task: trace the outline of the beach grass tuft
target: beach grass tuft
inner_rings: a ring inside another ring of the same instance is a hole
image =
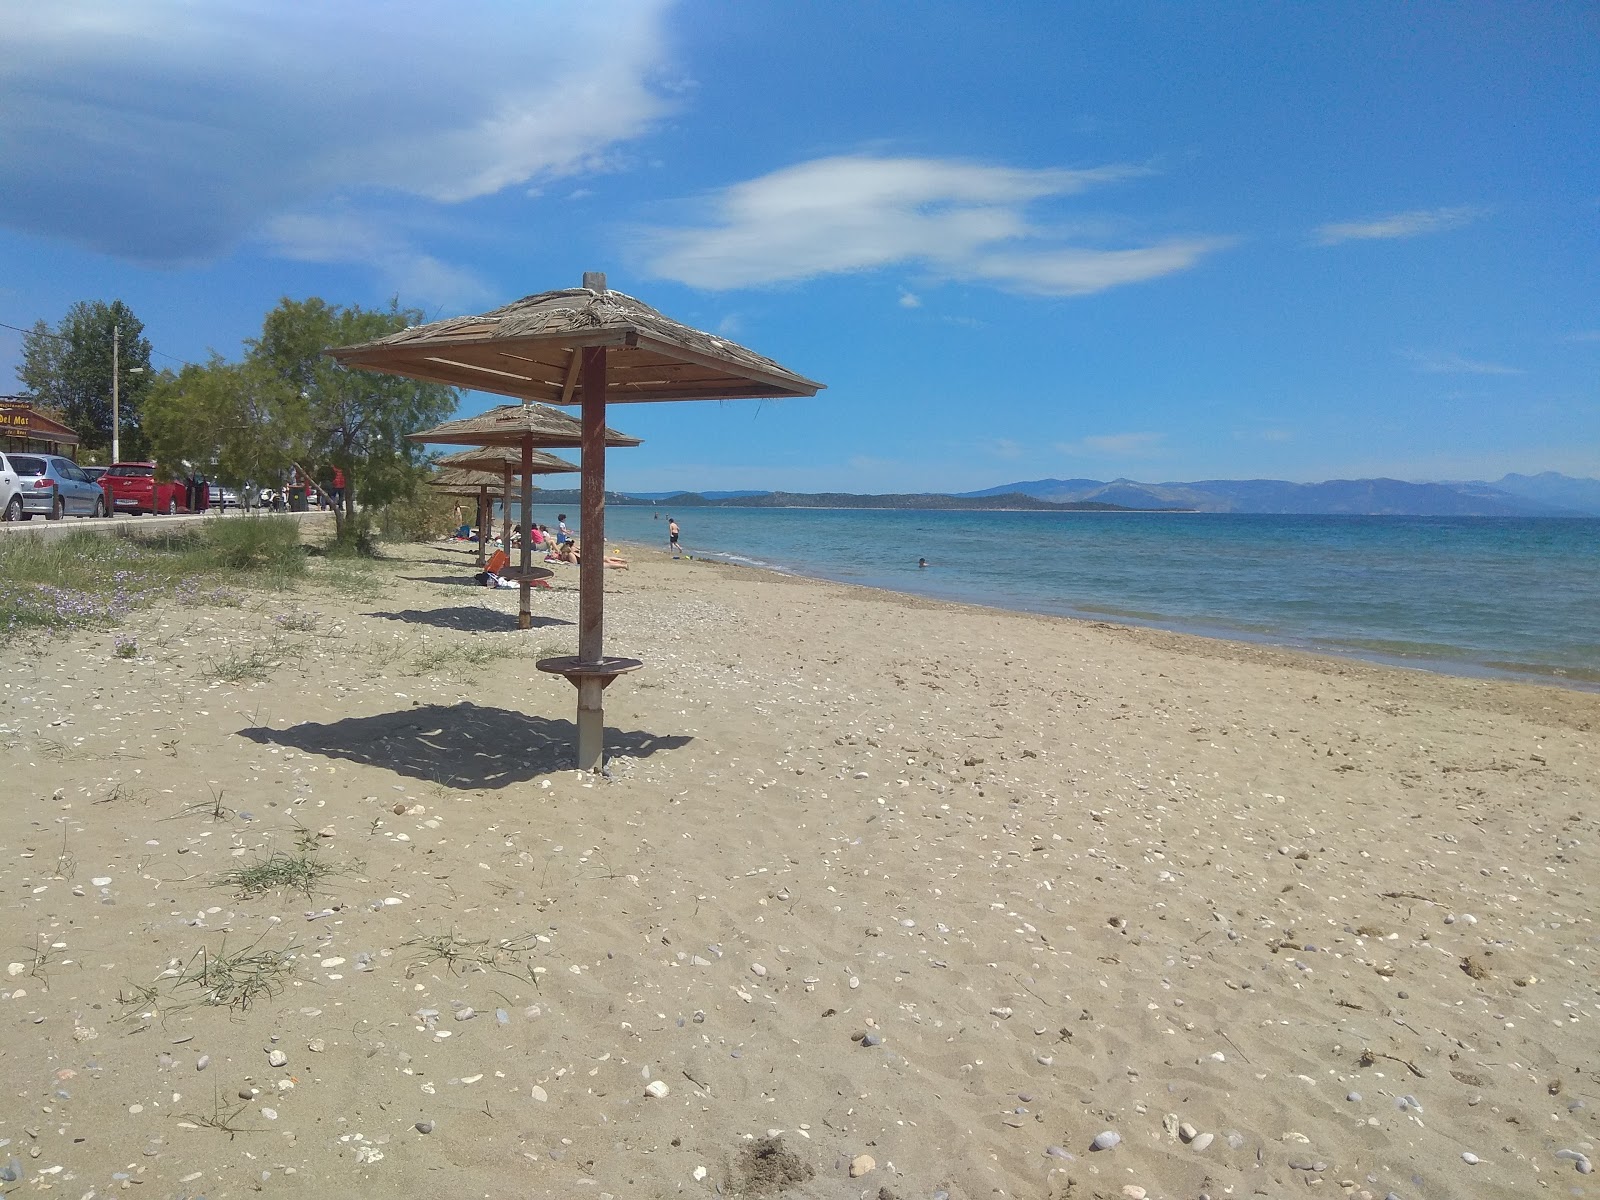
[[[215,952],[203,948],[197,950],[176,974],[173,989],[197,989],[202,1004],[244,1011],[258,1000],[274,998],[283,991],[295,969],[295,955],[291,944],[281,949],[263,949],[259,940],[242,949],[230,952],[225,937],[223,943]]]
[[[461,936],[454,927],[447,931],[430,935],[420,935],[401,944],[416,951],[410,971],[440,962],[454,975],[476,970],[493,971],[534,983],[537,971],[527,959],[538,950],[537,934],[525,934],[509,939],[471,939]]]
[[[277,890],[296,890],[310,897],[323,880],[338,873],[338,869],[305,852],[292,855],[276,850],[267,858],[223,873],[215,882],[217,886],[231,887],[242,898],[249,898]]]

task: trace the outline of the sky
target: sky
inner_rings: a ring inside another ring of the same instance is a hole
[[[430,319],[478,312],[603,271],[612,287],[828,385],[815,399],[619,406],[610,423],[646,443],[608,456],[608,485],[623,490],[961,491],[1042,478],[1494,479],[1507,472],[1600,476],[1600,13],[1596,3],[1127,3],[559,0],[438,4],[399,0],[287,5],[274,0],[0,0],[0,324],[57,323],[74,301],[123,299],[143,322],[159,367],[239,355],[280,298],[414,308]],[[0,392],[13,391],[21,334],[0,327]],[[467,392],[461,416],[506,401]]]

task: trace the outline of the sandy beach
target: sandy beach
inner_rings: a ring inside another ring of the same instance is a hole
[[[0,649],[0,886],[5,950],[0,956],[0,1187],[7,1195],[641,1197],[937,1198],[1508,1197],[1600,1195],[1586,1168],[1600,1153],[1600,864],[1596,864],[1600,695],[1445,677],[1170,634],[937,603],[632,549],[633,569],[607,573],[607,649],[647,663],[606,692],[609,780],[570,771],[574,692],[532,662],[576,649],[577,568],[534,595],[534,629],[516,630],[517,593],[470,587],[471,552],[445,543],[401,548],[366,574],[318,563],[297,593],[247,592],[141,609],[119,629]]]

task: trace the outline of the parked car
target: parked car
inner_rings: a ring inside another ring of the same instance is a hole
[[[80,467],[89,478],[98,485],[99,481],[104,475],[108,468],[104,466],[92,465],[80,465]]]
[[[100,481],[109,510],[113,512],[174,514],[186,511],[184,485],[180,482],[157,479],[158,469],[154,462],[120,462],[111,464]]]
[[[209,485],[209,498],[210,506],[217,509],[236,508],[240,506],[240,499],[236,490],[222,485],[212,481]]]
[[[20,519],[22,515],[21,501],[19,496],[20,484],[19,477],[10,464],[6,455],[0,453],[0,520],[13,521]]]
[[[41,514],[50,519],[60,519],[66,515],[104,517],[110,512],[104,493],[73,460],[54,455],[27,453],[9,453],[4,456],[17,482],[17,488],[6,501],[4,515],[6,520],[27,519]]]

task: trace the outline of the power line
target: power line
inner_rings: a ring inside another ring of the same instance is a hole
[[[0,327],[29,335],[47,337],[63,341],[71,341],[69,337],[45,330],[28,329],[12,325],[5,322],[0,322]],[[169,359],[187,366],[196,366],[196,364],[177,356],[166,353],[151,347],[150,353]]]

